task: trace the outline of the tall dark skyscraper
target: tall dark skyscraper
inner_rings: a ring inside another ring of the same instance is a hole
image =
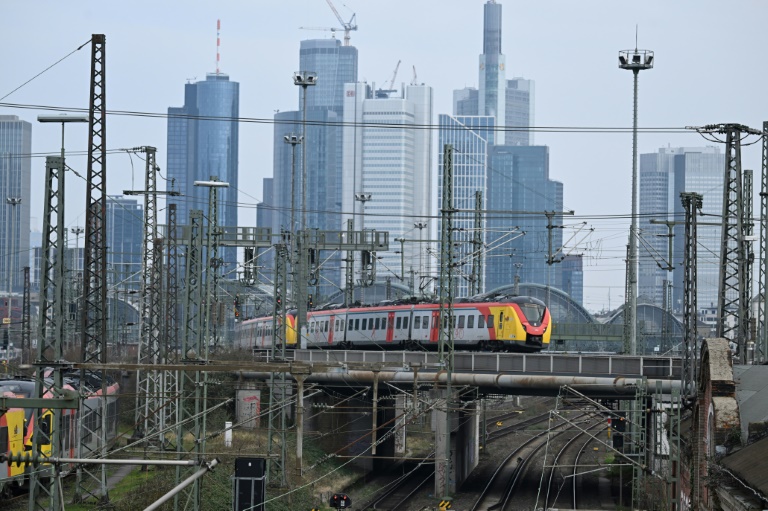
[[[21,291],[23,268],[29,265],[30,203],[31,161],[29,155],[31,151],[31,124],[14,115],[0,115],[0,262],[0,288],[2,294],[7,294],[9,279],[11,279],[13,291]]]
[[[484,6],[483,52],[479,60],[479,71],[480,83],[478,101],[478,114],[496,117],[498,126],[506,121],[506,59],[501,49],[502,43],[502,6],[493,0],[489,0]],[[500,145],[505,144],[505,134],[502,130],[496,133],[496,143]]]
[[[185,84],[184,107],[169,107],[167,155],[168,189],[180,192],[181,196],[168,199],[177,204],[177,221],[179,225],[188,223],[190,209],[201,209],[207,214],[209,188],[194,186],[194,181],[201,180],[208,181],[214,176],[220,181],[229,183],[229,188],[219,188],[218,193],[218,224],[224,226],[237,226],[238,162],[238,151],[239,83],[230,80],[228,75],[220,73],[206,75],[206,80]],[[226,248],[222,253],[225,265],[225,275],[236,265],[236,248]]]

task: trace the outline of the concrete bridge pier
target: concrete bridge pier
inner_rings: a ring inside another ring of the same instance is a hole
[[[443,497],[453,496],[464,481],[479,462],[480,430],[480,415],[476,401],[465,403],[445,399],[446,391],[443,391],[442,403],[438,403],[433,414],[433,426],[435,434],[435,495]]]

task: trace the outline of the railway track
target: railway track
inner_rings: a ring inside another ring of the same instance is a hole
[[[574,432],[568,430],[568,424],[564,422],[553,426],[548,430],[540,433],[529,439],[505,458],[499,465],[491,478],[476,500],[470,511],[506,511],[514,509],[532,509],[536,500],[540,479],[531,477],[534,468],[540,458],[541,451],[550,443],[570,440]],[[580,414],[570,420],[580,420],[587,414]]]
[[[434,464],[422,462],[402,476],[391,482],[387,487],[361,506],[363,510],[371,509],[393,511],[403,509],[405,504],[416,494],[425,487],[434,484]],[[549,420],[549,413],[541,414],[534,417],[499,427],[497,425],[499,421],[504,422],[510,419],[519,417],[518,411],[513,411],[494,416],[486,421],[486,430],[490,427],[496,427],[488,435],[486,441],[489,443],[526,428],[532,425]],[[433,458],[435,453],[433,452],[427,458]]]

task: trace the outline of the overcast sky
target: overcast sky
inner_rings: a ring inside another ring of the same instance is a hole
[[[759,128],[768,117],[766,50],[768,46],[768,3],[761,0],[647,0],[642,2],[553,0],[504,1],[502,43],[509,78],[519,76],[535,80],[535,120],[538,127],[632,127],[632,73],[618,69],[617,51],[635,47],[635,26],[639,27],[638,48],[656,51],[655,69],[640,74],[639,127],[671,127],[736,122]],[[240,116],[270,121],[275,111],[298,109],[298,93],[290,78],[298,68],[299,40],[330,37],[330,32],[301,30],[299,26],[322,27],[339,26],[325,0],[155,1],[136,0],[128,2],[5,0],[0,5],[0,41],[3,47],[0,98],[89,40],[91,33],[107,34],[107,109],[165,113],[168,107],[183,105],[183,84],[216,70],[216,19],[221,19],[221,71],[240,83]],[[397,82],[410,82],[415,66],[419,80],[435,90],[435,114],[451,112],[451,90],[478,85],[478,56],[482,51],[483,0],[346,0],[334,0],[345,20],[355,11],[359,30],[352,33],[352,42],[359,50],[359,79],[380,84],[390,80],[397,61],[402,60]],[[613,308],[624,294],[624,259],[629,219],[598,218],[630,214],[631,134],[588,134],[566,133],[536,133],[534,142],[550,146],[550,177],[564,182],[566,208],[576,211],[573,223],[585,221],[596,231],[574,251],[585,255],[585,306],[592,311],[608,306],[609,289]],[[88,45],[0,102],[88,108],[90,49]],[[272,126],[267,122],[240,125],[239,177],[240,181],[240,225],[255,225],[255,204],[261,199],[261,179],[272,175]],[[166,167],[166,119],[111,116],[106,127],[108,149],[150,145],[158,148],[157,162]],[[108,194],[143,188],[143,163],[122,153],[108,158]],[[60,146],[60,127],[37,124],[36,116],[47,111],[0,106],[0,114],[14,114],[33,123],[33,153],[57,153]],[[656,152],[660,146],[699,146],[705,143],[698,134],[640,133],[639,152]],[[71,226],[84,224],[84,181],[67,176],[66,223]],[[39,229],[42,209],[44,158],[33,159],[32,225]],[[87,150],[87,124],[67,127],[67,151]],[[760,169],[760,144],[743,149],[744,168]],[[74,156],[67,163],[85,175],[86,158]]]

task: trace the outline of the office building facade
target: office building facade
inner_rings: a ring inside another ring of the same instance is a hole
[[[346,230],[347,220],[353,217],[355,230],[389,231],[390,252],[379,254],[378,279],[383,280],[387,277],[407,282],[412,274],[417,282],[420,276],[428,274],[426,264],[428,259],[420,256],[422,249],[417,243],[406,243],[396,249],[398,237],[415,241],[421,235],[425,239],[433,239],[429,226],[423,234],[414,224],[429,223],[432,206],[431,198],[433,187],[431,174],[433,149],[431,131],[417,128],[432,123],[433,92],[431,87],[423,85],[408,85],[398,94],[378,93],[365,83],[350,83],[345,86],[344,125],[343,133],[344,143],[342,203],[343,214],[338,228]],[[372,195],[365,203],[354,198],[360,193]],[[398,127],[377,127],[381,124],[394,125]],[[402,248],[403,255],[396,253]]]
[[[665,147],[654,153],[640,155],[639,172],[639,225],[641,240],[639,254],[639,298],[659,306],[663,306],[664,280],[672,283],[672,309],[681,311],[683,294],[683,270],[682,266],[685,242],[684,213],[680,197],[680,192],[695,192],[703,195],[703,213],[718,219],[722,214],[725,156],[718,147]],[[717,306],[720,264],[721,227],[709,225],[698,225],[697,298],[699,308]],[[672,227],[672,255],[671,262],[668,253],[669,232],[667,224],[652,223],[651,219],[657,222],[669,222]],[[672,271],[664,269],[671,264]]]
[[[562,289],[562,266],[553,262],[560,259],[563,238],[562,215],[552,215],[549,219],[544,212],[561,212],[563,208],[563,184],[549,178],[549,148],[545,146],[524,146],[496,145],[489,148],[487,179],[488,201],[485,272],[486,276],[486,291],[511,284],[513,275],[519,275],[521,283],[534,283]],[[555,228],[549,229],[550,222]],[[548,265],[551,256],[553,263]]]
[[[21,292],[23,285],[23,268],[29,264],[30,236],[30,224],[31,144],[32,131],[31,124],[14,115],[0,115],[0,251],[2,262],[0,266],[0,294],[7,294],[10,286],[15,293]]]
[[[221,73],[209,73],[205,80],[185,84],[184,107],[169,107],[168,112],[167,162],[168,190],[180,192],[180,197],[168,197],[168,203],[177,203],[177,223],[181,225],[189,223],[189,210],[202,210],[207,218],[210,188],[193,186],[195,181],[208,181],[212,179],[229,183],[229,188],[218,188],[217,222],[221,226],[233,227],[238,225],[237,209],[238,191],[239,95],[239,83],[230,80],[228,75]],[[223,274],[228,278],[235,278],[236,248],[227,248],[219,250],[224,264]]]
[[[442,114],[438,116],[438,158],[437,209],[442,209],[444,165],[444,149],[446,144],[450,144],[454,149],[453,160],[453,205],[454,209],[474,210],[476,203],[476,192],[482,192],[482,209],[486,211],[488,200],[488,166],[487,161],[489,149],[494,140],[495,116],[454,116]],[[455,269],[454,292],[456,297],[468,296],[471,290],[472,258],[475,229],[474,213],[456,213],[453,218],[454,234]],[[483,245],[487,243],[486,219],[481,222],[482,239]],[[438,237],[441,231],[440,222],[438,222]]]
[[[143,207],[136,199],[128,198],[121,196],[108,196],[106,217],[107,221],[107,254],[108,278],[111,286],[122,289],[132,289],[139,290],[142,277],[144,212]],[[82,261],[76,261],[81,265]]]

